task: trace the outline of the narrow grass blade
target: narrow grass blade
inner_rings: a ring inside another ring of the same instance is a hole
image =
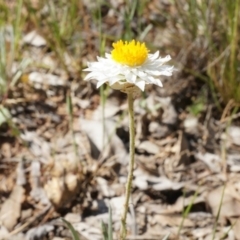
[[[11,115],[8,109],[2,106],[0,106],[0,126],[4,123],[9,121],[11,119]]]
[[[112,210],[110,205],[109,207],[109,214],[108,229],[108,240],[113,240],[112,224]]]
[[[189,205],[187,207],[183,214],[183,217],[180,225],[178,231],[178,236],[180,236],[180,232],[184,224],[184,222],[189,213],[191,209],[198,194],[198,189],[194,194]],[[185,191],[184,193],[184,198],[185,196]]]
[[[216,231],[217,227],[217,224],[219,219],[222,206],[224,194],[226,186],[226,184],[224,184],[224,185],[221,197],[219,206],[217,214],[216,219],[214,226],[212,238],[212,240],[216,239],[215,238]]]
[[[108,240],[108,233],[106,225],[102,220],[101,225],[102,232],[103,238],[104,240]]]
[[[170,235],[170,233],[169,233],[161,240],[167,240]]]
[[[72,235],[73,240],[80,240],[78,232],[73,228],[72,224],[63,218],[62,217],[62,221],[66,224]]]

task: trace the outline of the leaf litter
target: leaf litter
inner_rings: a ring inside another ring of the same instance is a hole
[[[126,110],[126,96],[109,89],[109,97],[103,108],[100,104],[100,97],[92,84],[80,83],[68,52],[64,55],[67,69],[63,70],[57,57],[50,53],[48,43],[38,31],[32,30],[23,37],[23,56],[48,68],[39,69],[30,64],[26,68],[19,81],[5,102],[8,111],[6,120],[1,117],[0,164],[1,195],[0,208],[0,239],[21,239],[25,240],[38,239],[71,239],[71,234],[61,220],[63,216],[79,233],[82,239],[102,239],[100,221],[108,223],[108,206],[112,207],[114,237],[116,238],[120,227],[120,216],[127,173],[128,151],[128,120]],[[216,120],[210,108],[205,109],[205,114],[194,116],[187,110],[187,101],[194,86],[193,81],[190,77],[186,79],[179,70],[176,78],[165,83],[163,89],[152,89],[146,97],[135,100],[136,138],[136,160],[130,209],[127,218],[129,239],[162,239],[169,234],[169,239],[211,239],[221,199],[222,203],[216,230],[215,239],[219,239],[226,234],[226,239],[239,239],[239,206],[240,202],[239,185],[240,140],[239,136],[240,128],[237,120],[227,128],[225,123]],[[108,9],[108,13],[105,17],[103,26],[107,34],[119,36],[124,21],[112,9]],[[83,37],[90,36],[91,41],[83,43],[82,63],[96,56],[96,32],[83,28]],[[171,45],[171,32],[158,30],[149,37],[159,48]],[[10,115],[20,132],[19,139],[12,138],[5,124]],[[65,97],[70,90],[73,106],[73,124],[70,128]],[[144,21],[158,19],[153,2],[147,7],[152,11],[149,17],[144,15]],[[122,1],[114,1],[115,8],[122,8]],[[184,218],[184,211],[191,205],[189,214]],[[94,4],[85,3],[86,8],[95,8]],[[163,33],[167,38],[162,38]]]

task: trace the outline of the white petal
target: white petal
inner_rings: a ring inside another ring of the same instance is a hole
[[[160,87],[162,87],[163,86],[161,81],[158,79],[151,76],[149,76],[147,80],[148,80],[149,83],[154,84]]]
[[[146,76],[147,74],[143,71],[138,71],[137,76],[141,78],[147,77]]]
[[[163,64],[164,63],[170,61],[168,60],[172,60],[171,59],[170,55],[165,56],[167,57],[161,58],[160,58],[156,61],[159,61],[157,62]]]
[[[155,52],[154,54],[150,54],[148,55],[150,60],[152,61],[156,60],[159,56],[159,51]]]
[[[126,74],[125,73],[125,77],[127,81],[127,82],[135,84],[137,77],[134,73],[130,72]]]
[[[163,86],[162,82],[158,79],[155,79],[155,85],[160,86],[158,87],[163,87]]]
[[[97,89],[98,88],[102,85],[107,82],[107,79],[106,79],[102,81],[98,81],[97,85]]]
[[[89,80],[93,78],[94,78],[96,73],[92,72],[91,72],[85,76],[84,80]]]
[[[121,80],[124,80],[124,77],[120,75],[116,75],[118,76],[112,76],[109,80],[109,84],[112,85]]]
[[[137,83],[136,81],[136,86],[138,86],[143,92],[145,88],[145,81],[138,81]]]

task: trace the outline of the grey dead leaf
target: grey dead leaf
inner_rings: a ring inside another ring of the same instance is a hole
[[[121,217],[123,205],[125,200],[124,201],[124,196],[119,196],[121,197],[114,197],[110,199],[105,199],[106,205],[112,209],[112,214],[114,225],[114,229],[117,231],[119,231],[120,227],[120,221],[119,221]],[[128,212],[126,220],[127,226],[131,226],[132,224],[132,218],[130,214]],[[132,204],[132,201],[130,200],[129,204]]]
[[[36,88],[41,88],[42,90],[42,86],[40,85],[60,86],[65,86],[66,84],[66,83],[65,79],[61,78],[60,76],[54,75],[50,73],[49,73],[31,72],[28,76],[30,84],[31,83],[33,83]]]
[[[227,129],[227,133],[230,137],[231,142],[232,140],[232,143],[237,145],[240,146],[240,127],[235,126],[231,126]]]
[[[171,215],[173,216],[165,215],[154,215],[152,220],[152,224],[156,224],[156,223],[161,225],[162,226],[180,226],[180,225],[182,221],[182,216],[177,216]],[[183,223],[184,227],[193,227],[194,225],[193,221],[187,218],[186,217]]]
[[[107,211],[106,213],[95,215],[97,216],[90,216],[86,218],[86,222],[90,225],[95,226],[97,226],[99,222],[104,221],[102,222],[108,223],[109,219],[109,214]],[[112,218],[112,222],[115,223],[120,220],[118,219],[120,218],[116,218],[116,215],[115,217],[113,213]],[[114,226],[113,227],[114,229]]]
[[[4,227],[1,223],[0,228],[0,240],[1,240],[9,239],[9,235],[10,237],[9,232],[6,227]]]
[[[148,223],[148,227],[147,225],[148,230],[146,232],[143,236],[141,236],[143,240],[148,239],[157,240],[161,239],[162,240],[166,240],[166,239],[165,237],[169,235],[170,233],[170,238],[166,238],[170,240],[174,240],[178,237],[175,235],[177,234],[177,230],[176,226],[173,230],[173,227],[163,227],[158,224],[153,225]],[[133,240],[137,239],[135,238],[131,239]],[[155,236],[158,236],[156,239]]]
[[[160,191],[173,189],[171,190],[177,190],[183,187],[184,185],[184,183],[174,182],[169,179],[165,177],[159,177],[158,179],[158,183],[153,184],[152,187],[155,190]]]
[[[72,64],[73,60],[70,54],[69,56],[69,53],[65,52],[64,52],[63,57],[64,55],[65,64],[68,65],[68,66]]]
[[[178,115],[171,101],[171,98],[169,97],[165,98],[157,98],[160,103],[161,103],[161,107],[163,108],[164,112],[162,118],[162,123],[168,124],[172,124],[172,125],[176,123]]]
[[[24,195],[25,191],[23,187],[19,185],[15,185],[15,186],[12,191],[9,198],[4,202],[0,211],[0,221],[4,227],[6,227],[9,231],[13,230],[14,227],[17,223],[21,215],[21,205]]]
[[[240,170],[240,155],[238,154],[228,154],[227,157],[227,163],[230,168],[230,171],[233,172],[239,172]]]
[[[146,152],[151,154],[155,154],[159,153],[160,147],[159,149],[158,145],[150,141],[142,141],[137,147],[138,149]]]
[[[97,216],[92,216],[88,217],[85,219],[86,223],[88,223],[89,226],[99,226],[99,222],[103,222],[106,224],[108,224],[109,220],[109,214],[107,211],[106,213],[95,215]],[[117,239],[117,235],[120,229],[120,213],[118,214],[115,213],[113,209],[112,210],[112,223],[113,235],[115,235],[113,239]],[[128,212],[127,219],[127,225],[130,231],[130,227],[132,223],[132,219],[129,213]]]
[[[143,190],[147,190],[149,186],[148,187],[148,182],[145,180],[147,180],[145,176],[137,176],[133,181],[133,185],[137,187],[139,188],[137,189]]]
[[[168,211],[175,212],[182,212],[184,208],[185,207],[186,207],[191,204],[193,205],[199,203],[203,202],[204,204],[205,200],[205,199],[203,195],[199,195],[201,196],[198,196],[194,198],[194,196],[186,197],[182,197],[182,196],[178,198],[176,202],[173,204],[175,205],[169,206]]]
[[[90,106],[90,102],[87,98],[87,100],[83,99],[79,99],[78,98],[74,99],[80,108],[81,107],[82,109],[86,109]]]
[[[198,229],[193,229],[192,232],[193,236],[197,238],[198,239],[204,239],[204,237],[212,233],[213,229],[212,231],[212,228],[196,228]]]
[[[208,227],[207,228],[203,228],[195,229],[192,230],[192,235],[197,239],[212,240],[213,238],[213,229]],[[227,234],[225,239],[232,240],[237,240],[234,236],[233,230],[229,229],[232,227],[230,226],[228,227],[224,227],[220,229],[217,229],[214,240],[215,239],[223,239],[222,237],[226,234]]]
[[[206,152],[207,153],[201,153],[199,152],[195,154],[195,157],[200,160],[204,162],[209,168],[212,172],[217,173],[219,173],[220,172],[222,167],[222,163],[221,159],[218,155]]]
[[[82,219],[81,220],[81,215],[80,214],[72,213],[67,213],[64,217],[64,219],[71,223],[71,224],[80,222]]]
[[[36,30],[34,30],[30,32],[23,37],[23,41],[24,43],[32,45],[36,47],[40,47],[46,45],[46,41],[42,36],[38,34]]]
[[[44,64],[50,68],[50,71],[54,71],[57,67],[57,63],[55,59],[49,54],[48,55],[44,55],[42,59],[41,60],[43,64]]]
[[[104,115],[105,119],[108,119],[116,115],[117,112],[119,112],[120,108],[118,105],[118,102],[116,102],[112,100],[107,100],[104,105],[99,105],[97,109],[94,112],[92,118],[92,120],[98,120],[102,121],[103,113],[104,110]]]
[[[145,104],[147,108],[151,113],[152,116],[157,117],[159,114],[158,109],[159,111],[160,106],[159,101],[157,101],[155,96],[153,95],[149,95],[145,101],[146,101]]]
[[[55,227],[50,224],[44,224],[44,225],[33,228],[27,231],[26,236],[26,240],[42,239],[42,238],[46,237],[47,233],[53,230],[54,228]]]
[[[149,131],[153,137],[158,138],[162,138],[166,136],[170,133],[170,130],[168,126],[166,125],[164,125],[154,121],[152,121],[151,123],[150,121],[149,127]]]
[[[47,205],[49,204],[49,201],[44,190],[41,185],[41,165],[39,161],[33,161],[31,162],[30,173],[30,177],[31,189],[30,196],[38,202],[39,200],[42,204]]]
[[[240,219],[238,218],[230,218],[231,226],[233,226],[234,237],[236,237],[233,239],[240,240]]]
[[[110,201],[107,201],[106,199],[106,205],[110,207],[111,207],[113,213],[115,212],[116,215],[120,215],[122,208],[122,207],[124,203],[124,197],[122,196],[118,197],[114,197],[108,200]]]
[[[79,63],[77,63],[75,58],[70,54],[69,55],[68,51],[65,51],[63,54],[64,61],[66,66],[67,66],[68,71],[73,72],[77,70],[78,68],[79,70]]]
[[[198,132],[198,118],[194,116],[190,115],[188,115],[184,121],[183,124],[184,128],[187,133],[193,134],[197,134]]]
[[[34,156],[41,158],[41,159],[43,162],[47,162],[51,155],[51,148],[48,142],[36,132],[26,131],[25,132],[21,134],[21,138],[27,142],[30,143],[30,149]]]
[[[206,199],[209,206],[210,207],[213,214],[215,217],[218,213],[220,202],[223,194],[223,197],[222,204],[221,206],[220,217],[235,217],[240,216],[240,195],[238,189],[235,188],[238,187],[233,185],[235,184],[229,183],[226,187],[224,193],[223,193],[224,187],[222,186],[215,189],[209,193]]]
[[[185,134],[183,131],[180,131],[179,135],[179,139],[177,145],[178,143],[179,148],[177,149],[180,151],[176,151],[176,157],[178,162],[178,166],[182,164],[186,165],[185,166],[190,164],[191,163],[191,159],[188,153],[189,153],[189,144]]]
[[[111,155],[115,155],[116,161],[122,164],[127,164],[128,160],[127,155],[128,155],[123,143],[120,138],[116,135],[115,130],[116,125],[114,121],[108,120],[105,121],[105,129],[102,122],[93,120],[80,119],[80,126],[82,130],[86,133],[89,139],[91,144],[91,148],[93,157],[97,158],[101,155],[103,159],[110,157]]]
[[[17,177],[16,181],[17,185],[22,185],[26,184],[27,180],[26,179],[24,165],[23,160],[21,159],[18,164],[16,171]]]
[[[181,189],[184,185],[184,183],[181,183],[175,182],[163,176],[162,177],[158,177],[150,175],[144,172],[142,169],[139,168],[134,171],[134,178],[135,178],[133,182],[135,186],[136,186],[140,189],[145,190],[150,187],[155,190],[157,191],[172,190],[176,190]]]
[[[102,234],[100,229],[95,227],[93,225],[86,222],[81,222],[73,224],[74,229],[80,233],[85,239],[90,240],[94,239],[95,240],[101,240],[102,238]]]
[[[228,230],[231,228],[229,227],[223,227],[218,229],[217,229],[215,234],[215,238],[213,239],[223,239],[232,240],[236,240],[236,237],[235,239],[234,234],[232,230]],[[213,238],[213,230],[211,233],[207,234],[204,238],[204,240],[212,240]],[[222,237],[225,236],[225,238]]]
[[[83,0],[83,4],[87,7],[88,10],[93,11],[95,8],[96,10],[98,6],[96,2],[90,2],[87,0]]]
[[[96,180],[101,191],[104,197],[113,197],[115,195],[115,191],[111,188],[108,185],[108,181],[106,179],[99,177],[97,177]]]

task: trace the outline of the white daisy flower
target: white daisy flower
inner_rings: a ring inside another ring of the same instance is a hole
[[[171,59],[169,55],[163,58],[160,57],[158,51],[153,54],[148,54],[149,50],[146,48],[145,43],[136,42],[135,39],[129,42],[121,40],[113,44],[113,49],[110,54],[106,53],[105,58],[101,57],[97,57],[98,62],[92,62],[88,63],[88,68],[83,70],[91,72],[86,76],[84,80],[89,80],[93,79],[97,80],[97,88],[104,84],[104,83],[108,83],[112,88],[120,90],[127,93],[130,91],[136,91],[136,89],[144,91],[147,84],[154,84],[158,86],[162,87],[162,83],[158,76],[164,75],[167,76],[171,76],[174,68],[168,65],[163,65]]]

